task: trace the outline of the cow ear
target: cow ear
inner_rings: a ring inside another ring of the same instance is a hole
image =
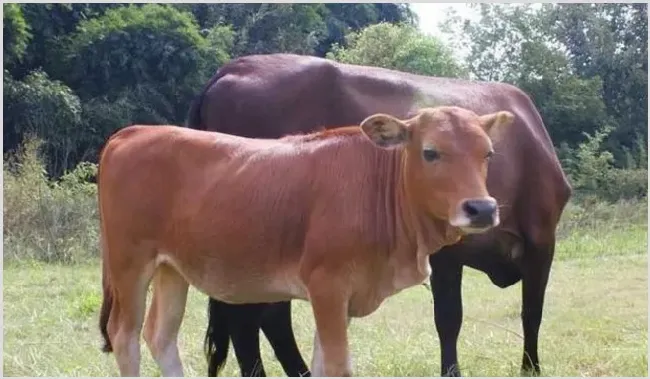
[[[491,139],[495,142],[500,139],[504,131],[513,123],[514,119],[514,115],[507,111],[501,111],[481,116],[480,116],[479,120],[482,127]]]
[[[360,126],[363,132],[372,142],[381,147],[393,147],[407,143],[410,137],[409,127],[402,121],[392,116],[385,114],[377,114],[370,116],[361,122]]]

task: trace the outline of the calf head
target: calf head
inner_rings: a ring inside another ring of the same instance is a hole
[[[416,206],[429,214],[433,218],[444,220],[466,233],[476,233],[484,231],[499,224],[499,214],[496,200],[488,194],[486,183],[488,162],[494,153],[493,144],[500,137],[502,130],[513,122],[514,117],[510,112],[502,111],[480,116],[469,110],[457,107],[421,108],[413,118],[401,120],[387,114],[375,114],[365,119],[360,125],[364,134],[377,145],[384,148],[401,148],[404,152],[404,178],[409,196]]]

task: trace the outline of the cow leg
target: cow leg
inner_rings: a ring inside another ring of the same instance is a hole
[[[539,363],[538,350],[538,335],[542,318],[545,293],[547,285],[554,253],[554,243],[553,243],[544,248],[536,248],[527,252],[530,259],[525,262],[522,281],[522,309],[521,314],[524,338],[524,350],[521,369],[522,376],[529,374],[537,375],[541,374]]]
[[[316,281],[311,279],[309,289],[309,298],[312,306],[316,328],[314,343],[314,350],[312,362],[312,376],[353,376],[350,362],[348,346],[347,329],[349,321],[347,313],[347,305],[349,300],[345,297],[344,292],[332,285],[332,279]],[[336,275],[324,276],[335,279]]]
[[[178,334],[184,314],[189,286],[186,280],[172,268],[166,265],[160,265],[154,277],[154,287],[153,298],[145,326],[144,337],[155,361],[161,370],[163,376],[170,376],[179,377],[183,376],[183,369],[178,350],[177,341]]]
[[[213,298],[209,298],[208,311],[208,326],[204,341],[204,350],[208,364],[208,377],[216,377],[223,367],[227,359],[230,340],[229,328],[228,326],[230,321],[228,317],[229,311],[229,305]]]
[[[463,266],[456,262],[452,262],[434,254],[430,259],[432,271],[430,279],[431,287],[434,303],[434,317],[436,329],[440,340],[441,364],[441,376],[461,376],[457,355],[457,342],[461,327],[463,315],[461,287]]]
[[[291,377],[310,376],[309,368],[307,366],[301,355],[297,345],[292,327],[291,310],[291,301],[275,303],[269,306],[263,317],[262,324],[262,329],[274,350],[276,357],[281,364],[286,374]]]
[[[265,377],[266,375],[262,361],[260,352],[259,333],[262,315],[268,304],[225,304],[228,314],[229,331],[242,377],[254,376]]]

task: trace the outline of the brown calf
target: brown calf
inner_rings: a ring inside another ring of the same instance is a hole
[[[139,337],[144,319],[147,286],[153,278],[155,292],[144,329],[145,339],[164,376],[184,375],[176,343],[190,284],[211,297],[234,304],[304,299],[311,302],[316,324],[312,368],[314,375],[340,376],[351,375],[346,328],[351,317],[362,317],[374,312],[385,298],[426,280],[430,274],[428,256],[444,246],[457,242],[462,233],[479,233],[499,224],[497,203],[486,191],[487,161],[493,152],[491,138],[498,137],[502,127],[514,121],[511,113],[499,112],[481,116],[460,107],[425,108],[408,120],[400,120],[385,114],[372,115],[356,126],[272,140],[253,139],[171,126],[130,126],[111,136],[101,155],[98,181],[103,249],[103,286],[102,325],[107,351],[114,350],[121,376],[139,376],[140,351]]]

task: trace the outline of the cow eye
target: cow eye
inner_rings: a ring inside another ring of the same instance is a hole
[[[494,155],[494,151],[492,150],[490,150],[487,154],[485,158],[488,159],[489,159]]]
[[[439,158],[441,156],[440,155],[436,150],[432,149],[424,149],[423,152],[423,156],[426,161],[430,162],[435,160]]]

